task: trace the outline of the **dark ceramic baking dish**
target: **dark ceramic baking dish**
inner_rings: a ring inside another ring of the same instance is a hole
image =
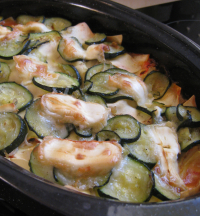
[[[163,67],[167,69],[172,79],[182,87],[184,96],[187,98],[194,94],[196,95],[198,107],[200,104],[200,50],[198,46],[190,40],[169,27],[149,17],[131,9],[113,2],[106,0],[39,0],[0,0],[0,5],[1,15],[5,18],[11,16],[16,17],[21,14],[38,15],[44,15],[50,17],[57,16],[69,19],[74,24],[84,21],[89,25],[94,32],[103,32],[108,35],[123,34],[124,38],[124,45],[128,51],[139,53],[150,53],[153,58]],[[70,215],[77,216],[81,215],[100,216],[132,216],[142,216],[146,215],[151,216],[162,215],[189,216],[200,215],[200,199],[199,195],[182,200],[157,203],[145,203],[139,204],[120,202],[75,193],[46,181],[21,168],[0,156],[0,198],[2,198],[12,205],[20,209],[28,215]]]

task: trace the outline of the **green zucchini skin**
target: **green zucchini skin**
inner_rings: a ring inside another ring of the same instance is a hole
[[[81,188],[84,184],[84,187],[88,189],[91,188],[95,188],[103,185],[106,184],[111,174],[111,173],[106,174],[108,175],[101,176],[89,177],[88,179],[77,177],[70,176],[67,172],[64,172],[64,171],[54,167],[53,170],[53,174],[56,182],[61,185],[70,185],[72,186],[76,185],[76,187]]]
[[[153,196],[154,195],[163,201],[174,200],[176,200],[180,198],[180,194],[177,194],[172,191],[170,191],[167,187],[167,186],[162,187],[162,185],[159,185],[159,177],[155,174],[154,173],[155,185],[153,192]]]
[[[152,93],[155,100],[162,98],[167,91],[171,85],[171,80],[164,74],[158,71],[152,71],[145,77],[144,81],[146,85],[147,85],[151,84],[153,89],[152,88]]]
[[[33,149],[33,151],[31,153],[29,163],[30,171],[36,175],[45,179],[54,183],[56,182],[54,178],[53,171],[53,166],[49,165],[45,165],[40,163],[37,158],[38,151],[37,151],[39,144]]]
[[[88,102],[98,103],[105,107],[107,107],[107,105],[104,99],[101,97],[97,95],[89,95],[85,94],[85,101]]]
[[[104,53],[105,59],[111,59],[123,54],[126,52],[123,46],[119,45],[116,45],[116,47],[114,46],[113,45],[111,42],[104,42],[105,45],[109,46],[109,51],[105,51]]]
[[[178,141],[180,145],[181,149],[182,152],[186,152],[198,144],[200,144],[200,129],[199,127],[195,128],[192,128],[186,127],[184,128],[180,128],[180,130],[178,132]]]
[[[117,94],[119,91],[120,90],[115,87],[109,87],[109,85],[107,83],[109,79],[109,76],[112,76],[113,74],[106,72],[100,72],[93,75],[90,80],[93,83],[92,86],[88,89],[88,93],[101,96],[103,97],[106,96],[111,96]]]
[[[17,120],[20,127],[19,131],[17,135],[11,143],[3,148],[1,147],[0,151],[0,155],[6,156],[5,155],[5,153],[9,154],[11,152],[19,146],[24,140],[27,133],[27,127],[23,119],[18,115],[14,113],[0,113],[0,123],[5,119],[3,118],[8,118],[8,116],[11,120],[12,121],[16,122]],[[2,131],[0,136],[3,141],[3,137],[1,137],[2,133]],[[14,127],[13,134],[15,130],[15,128]],[[17,124],[18,123],[15,123],[15,127]],[[7,137],[6,139],[10,138],[11,137]],[[10,129],[12,127],[9,127],[9,131]],[[11,134],[10,136],[12,136]]]
[[[98,190],[99,195],[108,198],[112,198],[117,199],[121,201],[132,202],[140,203],[141,202],[146,202],[151,198],[155,184],[154,175],[153,173],[148,167],[137,160],[134,159],[129,155],[122,160],[121,164],[117,167],[113,168],[112,173],[107,184],[104,184],[104,186],[98,188],[97,192]],[[136,188],[132,188],[130,181],[126,180],[126,173],[128,173],[128,175],[127,175],[129,179],[131,178],[135,181],[138,186]],[[144,187],[147,189],[142,191],[141,191],[140,187]],[[139,175],[141,180],[137,180],[137,175]],[[121,178],[116,179],[119,175]],[[143,181],[143,185],[142,186],[141,181]],[[120,182],[120,179],[124,179],[122,180]],[[130,186],[127,185],[130,184]]]
[[[112,64],[100,63],[102,64],[95,65],[89,68],[86,72],[85,77],[85,81],[91,80],[90,79],[94,74],[105,71],[111,68],[115,68],[114,67]]]
[[[70,76],[78,80],[78,81],[80,85],[82,84],[82,80],[80,75],[78,71],[75,66],[66,64],[60,64],[60,67],[65,71],[62,73],[65,73]]]
[[[43,81],[40,77],[33,77],[32,81],[34,85],[38,86],[38,87],[50,92],[56,91],[60,93],[61,92],[65,93],[66,89],[68,90],[68,94],[70,94],[74,91],[79,88],[80,84],[76,79],[64,73],[59,72],[55,72],[57,73],[64,78],[61,80],[63,81],[65,77],[66,81],[67,82],[62,86],[56,85],[56,83],[51,85],[47,83],[45,83],[45,79],[43,79]],[[70,82],[71,80],[71,83],[66,83],[68,82]],[[38,80],[42,80],[42,82]],[[59,82],[59,77],[58,80]],[[75,84],[72,84],[73,83]]]
[[[18,46],[17,49],[13,50],[15,51],[9,52],[8,50],[8,53],[5,53],[5,50],[0,51],[0,56],[2,59],[9,60],[13,59],[13,56],[23,54],[26,50],[28,47],[30,43],[29,39],[28,41],[28,36],[21,44],[21,46]],[[9,47],[6,49],[9,50]],[[0,42],[0,46],[2,46],[1,44]],[[17,43],[15,42],[14,42],[15,44]]]
[[[65,46],[65,42],[63,38],[61,38],[57,48],[57,50],[60,55],[64,60],[68,62],[83,61],[83,56],[78,56],[70,57],[72,58],[66,56],[62,49]],[[82,44],[79,42],[77,38],[73,37],[70,38],[77,44],[75,44],[80,50],[81,48],[83,52],[85,50],[82,48]]]
[[[16,99],[17,99],[17,103],[16,107],[18,110],[18,112],[20,112],[24,110],[28,107],[30,106],[33,101],[33,96],[31,92],[27,89],[21,85],[14,82],[3,82],[5,83],[0,83],[0,98],[4,96],[3,95],[3,92],[7,91],[8,96],[11,95],[13,95],[13,97],[7,99],[7,104],[14,102],[12,101]],[[1,100],[1,98],[0,100],[0,105],[5,104],[5,98],[2,103]],[[24,101],[20,102],[20,98],[24,99],[22,100]],[[5,91],[1,91],[2,88]]]
[[[74,131],[78,136],[83,137],[91,137],[92,135],[92,129],[82,130],[79,128],[75,126],[74,127]]]
[[[89,39],[90,40],[85,41],[85,44],[89,45],[96,44],[100,44],[104,42],[105,42],[106,38],[106,35],[103,33],[95,33],[94,37]]]
[[[119,144],[121,143],[121,139],[117,133],[113,131],[107,130],[103,130],[99,132],[96,134],[96,139],[97,141],[101,141],[116,140]]]
[[[0,63],[0,83],[7,82],[9,78],[10,73],[10,69],[7,63],[1,62]]]
[[[133,117],[129,115],[118,115],[108,120],[107,125],[102,129],[105,130],[109,130],[113,131],[118,134],[121,139],[121,141],[122,145],[126,143],[129,143],[137,141],[140,137],[141,133],[141,126],[139,122]],[[127,127],[125,126],[126,124],[127,126]],[[129,131],[129,133],[126,132]]]
[[[36,16],[25,15],[21,15],[16,18],[17,23],[25,25],[27,23],[31,21],[42,23],[44,23],[45,19],[45,17],[43,16],[38,16],[34,17]]]
[[[40,105],[40,99],[36,99],[26,110],[26,113],[24,118],[30,130],[34,132],[38,137],[42,139],[46,136],[51,136],[61,138],[63,139],[69,136],[69,131],[67,125],[59,125],[54,122],[46,117],[39,114],[41,110]]]
[[[67,28],[68,27],[72,25],[72,24],[69,20],[57,17],[53,17],[49,18],[46,18],[44,22],[44,24],[48,27],[54,29],[52,30],[60,31]]]

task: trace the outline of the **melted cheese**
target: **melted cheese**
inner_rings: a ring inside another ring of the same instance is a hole
[[[155,149],[155,154],[157,157],[157,161],[158,161],[156,166],[159,166],[159,176],[163,178],[168,183],[180,188],[185,189],[185,185],[179,175],[177,156],[180,152],[180,144],[179,146],[177,135],[175,130],[170,123],[164,123],[166,124],[150,125],[148,126],[150,130],[148,130],[149,135],[151,136],[154,141]]]
[[[63,38],[76,37],[81,44],[85,43],[85,41],[86,41],[94,36],[94,34],[90,29],[88,25],[84,22],[82,23],[80,23],[72,27],[68,27],[66,30],[61,32],[61,34]]]
[[[104,175],[110,172],[113,167],[121,160],[122,150],[121,146],[117,142],[113,141],[74,141],[66,139],[61,139],[50,137],[45,137],[41,143],[38,148],[38,160],[45,164],[52,165],[56,167],[66,171],[68,173],[73,176],[80,177],[86,177],[91,176]]]
[[[28,22],[28,23],[24,25],[19,25],[21,24],[14,26],[14,30],[18,30],[26,34],[27,33],[33,32],[37,33],[42,32],[47,32],[51,31],[51,29],[47,27],[42,23],[32,21]]]
[[[147,88],[145,84],[140,78],[136,76],[132,76],[124,74],[116,74],[114,75],[109,77],[108,85],[113,86],[119,88],[122,92],[131,96],[132,96],[139,106],[145,106],[149,104],[151,104],[151,100],[154,98],[149,99],[148,94]]]
[[[76,126],[78,126],[82,129],[89,128],[93,128],[94,133],[99,131],[106,125],[108,116],[109,116],[110,109],[107,108],[99,104],[90,102],[85,102],[81,100],[76,99],[71,96],[62,94],[52,93],[48,93],[50,94],[43,95],[41,99],[41,103],[43,111],[48,115],[53,117],[55,120],[60,122],[61,123],[72,123]]]

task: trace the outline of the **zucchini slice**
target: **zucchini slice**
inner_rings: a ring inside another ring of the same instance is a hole
[[[158,175],[154,173],[155,182],[155,186],[153,194],[154,195],[163,201],[171,200],[175,200],[180,198],[180,193],[178,193],[175,189],[175,187],[171,186],[166,182],[163,181]]]
[[[125,51],[124,47],[120,45],[115,42],[104,42],[104,44],[108,46],[108,49],[104,51],[104,55],[106,59],[109,59],[114,58],[124,53],[125,53]]]
[[[69,134],[68,130],[66,125],[56,123],[55,120],[49,117],[43,115],[41,111],[40,103],[41,103],[39,98],[32,103],[30,107],[26,109],[25,120],[26,121],[28,125],[30,130],[34,132],[39,138],[43,138],[46,136],[51,136],[61,138],[66,138]]]
[[[94,36],[86,41],[85,40],[85,44],[90,45],[94,44],[98,44],[103,43],[106,39],[106,35],[103,33],[95,33]]]
[[[3,63],[5,62],[0,62],[0,83],[7,82],[9,78],[10,73],[10,69],[8,65],[9,64]]]
[[[165,112],[165,115],[168,121],[170,121],[174,122],[177,126],[177,132],[180,128],[189,126],[191,125],[191,121],[192,121],[191,115],[187,115],[185,119],[184,117],[182,121],[181,121],[178,119],[177,114],[177,107],[173,106],[172,107],[168,107]]]
[[[178,132],[178,141],[181,147],[181,151],[185,152],[192,148],[193,147],[198,144],[200,144],[200,130],[199,126],[198,128],[190,128],[186,127],[184,128],[180,128]]]
[[[89,92],[89,90],[92,86],[94,84],[90,81],[88,79],[85,83],[84,81],[84,85],[81,89],[82,92],[85,93]]]
[[[81,129],[78,127],[74,126],[74,131],[78,136],[83,137],[91,137],[92,135],[92,129]]]
[[[96,134],[96,140],[100,141],[104,141],[115,140],[119,143],[121,143],[121,139],[118,134],[113,131],[107,130],[103,130],[99,132]]]
[[[157,158],[155,154],[155,150],[153,146],[154,146],[154,142],[151,137],[151,130],[148,126],[142,125],[141,126],[141,134],[140,138],[136,141],[132,143],[126,144],[124,146],[126,149],[127,147],[129,151],[135,158],[144,163],[149,167],[152,168],[157,162]]]
[[[64,73],[65,73],[70,76],[76,79],[77,79],[81,86],[82,82],[81,77],[78,71],[73,65],[63,64],[59,64],[59,67],[62,68],[63,72]]]
[[[123,144],[126,143],[130,143],[135,141],[138,140],[141,134],[141,127],[139,122],[133,117],[129,115],[118,115],[108,120],[107,125],[102,129],[105,130],[109,130],[113,131],[118,134],[121,139],[121,143]]]
[[[125,95],[123,92],[122,93],[120,89],[115,95],[107,96],[103,96],[103,97],[107,103],[113,103],[119,100],[125,99],[132,100],[134,99],[130,96],[129,95]]]
[[[103,96],[109,96],[117,94],[117,93],[119,90],[118,88],[114,87],[108,85],[109,76],[113,76],[112,75],[111,73],[103,72],[99,72],[91,77],[90,81],[93,83],[92,87],[88,89],[89,93],[92,94]]]
[[[64,73],[57,72],[55,73],[59,75],[54,79],[48,79],[41,77],[33,77],[33,84],[34,84],[39,87],[47,91],[51,92],[55,91],[60,92],[65,92],[66,89],[69,89],[69,94],[78,88],[80,84],[79,84],[78,80]]]
[[[187,106],[184,108],[186,108],[190,115],[192,119],[190,127],[200,127],[200,110],[199,110],[195,107],[191,107]]]
[[[28,36],[20,35],[16,37],[8,40],[2,40],[0,43],[0,57],[4,59],[12,59],[13,56],[18,55],[24,52],[28,46],[30,42],[28,39]]]
[[[161,110],[161,115],[164,115],[165,114],[166,108],[164,104],[154,101],[152,102],[152,106],[148,107],[145,107],[137,106],[137,109],[142,111],[146,113],[147,113],[147,114],[152,116],[155,111],[156,111],[156,106],[160,108],[161,108],[162,112]]]
[[[111,68],[115,68],[114,67],[112,64],[100,63],[102,64],[95,65],[89,68],[86,73],[85,76],[85,81],[90,80],[90,79],[94,74],[105,71]]]
[[[18,115],[14,113],[0,113],[0,154],[3,155],[8,154],[18,147],[24,140],[27,133],[27,128],[25,123],[23,119]]]
[[[14,82],[7,82],[3,83],[0,83],[0,105],[12,103],[16,103],[16,107],[19,111],[20,112],[24,110],[26,108],[31,104],[33,100],[33,96],[31,92],[29,90],[22,86]]]
[[[55,40],[60,40],[61,36],[59,32],[55,31],[49,31],[51,32],[35,33],[30,33],[29,35],[29,39],[30,43],[28,47],[29,48],[33,47],[37,47],[47,42],[49,42]]]
[[[103,176],[99,176],[84,178],[76,178],[68,174],[68,173],[58,169],[54,167],[53,171],[56,182],[64,186],[64,185],[68,185],[73,186],[77,188],[86,190],[87,189],[93,188],[97,186],[104,185],[108,180],[110,176],[110,173],[107,173],[109,174]]]
[[[68,62],[72,62],[80,60],[83,60],[85,57],[85,51],[82,47],[82,45],[78,40],[77,38],[73,37],[69,38],[67,38],[67,40],[63,38],[60,41],[57,49],[60,55],[64,60]]]
[[[147,201],[151,198],[153,187],[154,189],[154,175],[152,171],[150,169],[140,162],[128,156],[126,156],[117,166],[113,168],[112,173],[108,182],[108,183],[98,189],[98,192],[100,196],[118,199],[118,200],[122,201],[138,203]]]
[[[131,73],[126,70],[118,68],[111,68],[105,71],[106,72],[113,74],[118,74],[116,73],[120,74],[124,74],[132,76],[136,77],[134,76],[137,76],[133,73]]]
[[[105,107],[107,107],[107,105],[104,99],[101,97],[97,95],[85,95],[85,98],[86,102],[91,102],[100,104],[104,106]]]
[[[51,18],[46,18],[44,22],[45,26],[47,26],[47,27],[52,29],[53,30],[60,31],[72,25],[72,24],[69,20],[57,17],[53,17]]]
[[[24,25],[29,22],[32,21],[42,23],[44,22],[45,18],[44,16],[38,16],[34,17],[36,16],[25,15],[22,15],[18,16],[16,20],[17,22],[18,23]]]
[[[36,146],[31,153],[29,163],[30,171],[36,175],[41,177],[45,179],[55,183],[56,182],[54,178],[53,170],[53,166],[52,165],[48,165],[40,164],[42,163],[38,161],[38,149],[37,147],[39,146]]]
[[[169,88],[171,84],[171,82],[169,78],[164,74],[158,71],[153,71],[147,75],[144,80],[145,84],[151,89],[150,94],[151,92],[154,98],[155,99],[160,99],[166,92]]]

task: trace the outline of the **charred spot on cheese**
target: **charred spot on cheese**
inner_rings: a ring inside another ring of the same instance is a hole
[[[101,130],[106,124],[106,123],[110,110],[102,105],[90,102],[85,102],[81,100],[76,99],[71,96],[68,95],[52,93],[53,94],[47,94],[42,96],[41,101],[41,105],[44,112],[48,115],[55,119],[56,121],[64,123],[71,123],[77,126],[81,129],[92,128],[92,132],[97,132]]]
[[[47,75],[47,70],[48,66],[47,64],[24,55],[17,55],[19,56],[14,56],[14,58],[13,58],[16,64],[16,68],[19,73],[19,75],[22,79],[22,83],[24,81],[28,81],[30,82],[34,76],[43,76]]]
[[[115,166],[119,163],[121,159],[122,149],[118,143],[114,141],[74,141],[66,139],[60,139],[49,137],[45,137],[41,143],[38,148],[38,160],[42,163],[47,165],[51,165],[55,167],[64,171],[72,176],[82,178],[95,176],[104,175],[108,174],[114,166]],[[78,155],[85,155],[80,160]]]

